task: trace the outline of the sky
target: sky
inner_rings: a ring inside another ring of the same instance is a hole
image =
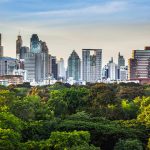
[[[17,35],[20,33],[22,37],[24,46],[30,46],[30,41],[31,35],[35,33],[39,36],[40,40],[45,41],[48,46],[50,54],[51,54],[60,58],[64,58],[66,62],[73,49],[74,51],[75,49],[81,58],[82,48],[103,49],[103,66],[113,56],[117,63],[117,59],[119,50],[123,56],[127,59],[131,57],[132,50],[137,49],[142,49],[146,46],[150,45],[150,0],[83,0],[85,1],[77,0],[0,0],[0,33],[2,33],[3,39],[2,43],[4,47],[4,55],[6,56],[15,57],[15,51]]]

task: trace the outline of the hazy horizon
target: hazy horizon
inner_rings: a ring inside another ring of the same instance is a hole
[[[113,56],[116,62],[119,50],[123,56],[127,59],[131,57],[131,53],[133,49],[144,49],[144,47],[150,45],[150,35],[148,31],[150,31],[150,21],[149,23],[150,13],[149,11],[150,7],[150,2],[147,0],[140,1],[140,0],[94,0],[88,0],[84,1],[77,0],[73,1],[69,0],[54,0],[56,1],[48,0],[43,1],[41,0],[0,0],[0,11],[1,15],[0,24],[0,33],[2,33],[2,44],[4,47],[4,55],[6,56],[15,57],[16,53],[16,43],[17,35],[20,33],[22,37],[24,46],[30,46],[30,41],[31,35],[35,33],[38,34],[40,40],[45,41],[48,46],[50,54],[57,56],[58,60],[61,57],[65,59],[65,63],[72,51],[72,50],[76,50],[81,58],[82,48],[92,48],[103,49],[103,66]]]

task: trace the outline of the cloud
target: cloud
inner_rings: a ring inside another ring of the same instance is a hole
[[[79,17],[87,15],[101,15],[110,14],[122,11],[122,10],[126,9],[127,3],[124,1],[115,1],[111,2],[106,2],[102,4],[97,4],[90,6],[88,6],[80,8],[81,7],[77,8],[66,9],[54,10],[41,11],[25,13],[18,14],[15,16],[13,17],[20,17],[18,18],[25,17],[55,17],[70,17],[75,16]]]

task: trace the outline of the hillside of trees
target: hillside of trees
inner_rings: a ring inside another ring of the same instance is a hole
[[[118,84],[105,84],[101,83],[97,84],[90,84],[83,86],[64,84],[59,82],[54,85],[39,87],[31,87],[27,82],[22,85],[11,85],[8,87],[0,86],[0,150],[150,150],[150,85],[141,85],[133,83],[126,84],[122,83]]]

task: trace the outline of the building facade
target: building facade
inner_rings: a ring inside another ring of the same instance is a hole
[[[65,67],[64,63],[64,59],[63,58],[60,58],[59,62],[58,60],[58,78],[61,79],[65,79],[66,77]]]
[[[20,59],[25,59],[25,54],[29,52],[29,47],[24,46],[20,48]]]
[[[51,60],[50,64],[51,62],[51,73],[52,77],[56,80],[58,79],[58,67],[57,60],[55,56],[51,56],[50,62]]]
[[[22,58],[24,58],[24,69],[27,70],[27,77],[30,82],[34,82],[34,81],[38,83],[38,82],[42,82],[46,79],[48,78],[49,74],[49,57],[48,50],[47,46],[45,42],[40,41],[37,34],[33,34],[31,38],[30,45],[30,51],[29,53],[27,48],[24,48],[23,52],[22,53]],[[24,53],[25,52],[27,53]]]
[[[81,61],[78,55],[75,51],[75,49],[71,54],[69,58],[68,59],[68,64],[67,73],[67,77],[68,79],[71,78],[74,80],[79,81],[81,78]]]
[[[101,80],[101,76],[102,62],[102,49],[83,49],[82,52],[82,76],[84,81],[89,82],[93,82],[93,83],[98,81]],[[93,54],[90,53],[93,52]]]
[[[20,50],[23,44],[22,38],[19,34],[16,41],[16,58],[19,59],[20,59]]]
[[[128,80],[128,67],[126,66],[120,66],[119,71],[119,80],[124,81]]]
[[[121,66],[125,66],[125,60],[123,56],[119,54],[121,53],[119,51],[118,58],[118,66],[120,67]]]
[[[7,75],[13,75],[13,71],[14,69],[18,69],[18,61],[16,59],[8,57],[0,57],[0,76]]]
[[[25,54],[24,69],[27,70],[27,77],[30,82],[34,82],[33,81],[37,82],[41,82],[48,77],[48,54],[42,53],[32,53],[30,52]]]
[[[30,51],[33,53],[40,53],[42,50],[41,45],[41,41],[39,41],[39,38],[37,34],[33,34],[30,40]]]
[[[147,47],[143,50],[133,50],[132,54],[132,58],[131,59],[130,58],[128,62],[129,64],[129,79],[131,80],[135,80],[150,79],[150,48]]]

